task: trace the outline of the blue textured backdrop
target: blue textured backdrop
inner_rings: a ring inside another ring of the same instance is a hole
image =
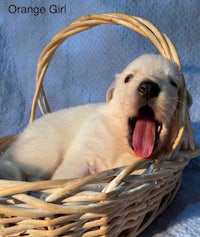
[[[76,0],[56,1],[44,1],[39,0],[29,1],[6,1],[0,0],[1,13],[0,18],[0,107],[0,136],[21,132],[28,122],[32,97],[34,92],[36,66],[39,54],[55,33],[75,19],[83,15],[110,12],[121,12],[146,18],[154,24],[163,32],[167,34],[175,44],[180,56],[188,88],[193,97],[193,105],[190,112],[197,144],[200,144],[200,99],[200,8],[200,0],[132,0],[122,1],[90,0],[80,1]],[[128,63],[141,54],[157,52],[150,42],[134,32],[119,26],[101,25],[90,30],[83,32],[68,39],[57,51],[48,70],[44,83],[50,105],[53,111],[69,106],[92,102],[104,101],[106,89],[113,79],[115,74],[121,71]],[[181,189],[172,205],[142,236],[174,236],[181,237],[200,236],[200,216],[200,171],[200,161],[197,159],[186,168]],[[37,15],[21,13],[9,13],[8,9],[11,4],[17,7],[46,7],[46,13]],[[66,11],[61,14],[52,14],[47,10],[51,4],[66,6]]]

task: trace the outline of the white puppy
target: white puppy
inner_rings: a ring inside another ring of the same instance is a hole
[[[27,180],[48,179],[58,179],[82,177],[91,174],[105,170],[128,165],[141,158],[146,158],[154,156],[162,149],[168,141],[172,122],[178,100],[178,92],[181,84],[179,67],[173,62],[161,56],[155,55],[143,55],[135,60],[129,65],[125,69],[121,74],[117,75],[115,80],[108,90],[107,95],[107,103],[94,104],[75,107],[48,114],[30,124],[4,154],[1,159],[0,170],[0,177],[7,179],[21,179],[23,174]],[[15,172],[10,171],[15,167],[17,167]]]

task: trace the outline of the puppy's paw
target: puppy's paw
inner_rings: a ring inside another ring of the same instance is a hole
[[[0,160],[0,179],[13,180],[24,180],[24,176],[23,174],[15,164],[7,160]]]

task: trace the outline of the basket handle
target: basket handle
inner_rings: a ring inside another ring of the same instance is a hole
[[[181,70],[181,65],[178,54],[172,42],[166,35],[161,33],[153,24],[146,20],[142,18],[134,16],[129,16],[125,14],[113,13],[107,13],[105,14],[99,14],[87,15],[79,18],[74,21],[66,27],[59,31],[51,40],[46,46],[42,52],[39,58],[37,66],[36,79],[36,87],[32,103],[30,118],[29,122],[31,123],[34,119],[37,105],[37,102],[39,104],[41,109],[45,113],[50,112],[50,109],[48,103],[42,84],[45,74],[52,58],[57,48],[69,37],[78,33],[89,29],[95,26],[102,24],[115,24],[123,26],[128,28],[140,34],[150,40],[157,49],[161,55],[177,63]],[[180,148],[183,135],[185,128],[188,134],[192,134],[191,124],[189,120],[189,114],[188,109],[186,103],[182,103],[180,102],[177,107],[180,113],[173,123],[173,128],[171,132],[169,145],[166,148],[166,153],[170,151],[169,157],[173,151],[171,150],[176,150]],[[183,87],[179,92],[179,101],[187,101],[187,93],[185,87],[185,83],[183,75],[181,78]],[[193,138],[191,137],[187,140],[192,140],[192,142],[188,142],[190,147],[190,148],[194,149],[194,145]]]
[[[35,92],[32,103],[30,118],[30,122],[34,121],[37,103],[39,103],[41,111],[45,111],[42,113],[50,112],[50,108],[48,104],[42,84],[45,74],[53,56],[57,48],[69,37],[73,35],[101,24],[115,24],[119,25],[124,26],[142,35],[150,40],[158,50],[162,56],[166,57],[171,60],[175,61],[179,66],[180,64],[179,57],[176,50],[174,46],[168,37],[160,32],[153,24],[143,18],[116,13],[109,13],[105,14],[87,15],[77,19],[67,26],[58,32],[46,46],[42,52],[39,58],[37,66],[36,81],[36,87]]]

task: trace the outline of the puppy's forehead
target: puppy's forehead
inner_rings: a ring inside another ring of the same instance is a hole
[[[142,74],[145,76],[162,77],[168,77],[173,78],[177,82],[181,81],[179,79],[181,75],[181,73],[179,67],[176,63],[165,58],[160,55],[148,54],[141,56],[133,61],[127,66],[123,72],[125,73]]]

